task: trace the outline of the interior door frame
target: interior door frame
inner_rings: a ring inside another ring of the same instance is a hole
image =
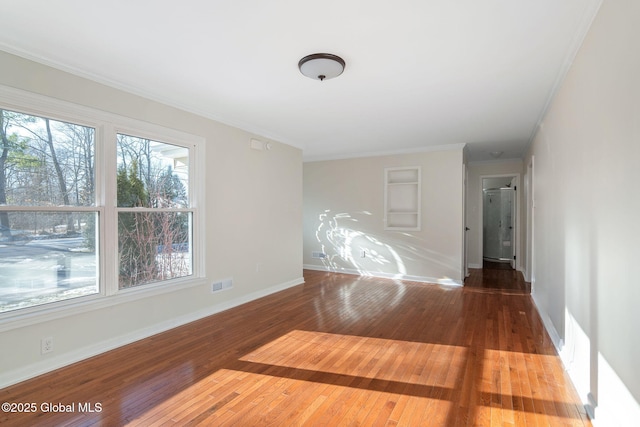
[[[484,208],[483,185],[484,179],[489,178],[502,178],[515,177],[516,186],[515,195],[515,214],[512,218],[514,231],[512,235],[513,254],[516,262],[512,261],[512,266],[517,270],[521,270],[521,257],[519,245],[520,243],[520,222],[519,218],[521,210],[520,202],[522,189],[521,182],[521,173],[505,173],[503,174],[498,174],[480,175],[478,196],[479,198],[479,221],[478,225],[479,235],[479,252],[481,255],[481,262],[484,262]]]
[[[467,212],[467,205],[468,179],[469,172],[466,163],[463,163],[463,196],[462,200],[463,212],[463,236],[462,240],[463,250],[463,262],[462,264],[463,280],[469,277],[468,256],[468,246],[469,248],[468,239],[469,229],[468,225]]]
[[[525,276],[525,280],[531,283],[531,291],[533,295],[535,284],[535,261],[534,252],[535,210],[535,190],[534,186],[535,178],[534,156],[532,154],[529,164],[527,165],[526,182],[527,219],[526,226],[526,255]]]

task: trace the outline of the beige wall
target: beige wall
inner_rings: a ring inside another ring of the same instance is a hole
[[[534,159],[535,214],[534,219],[534,299],[561,352],[565,364],[584,402],[597,401],[596,418],[598,425],[636,425],[640,416],[640,375],[637,370],[640,357],[640,291],[635,263],[640,259],[640,220],[639,161],[640,155],[640,4],[637,0],[605,0],[536,136],[530,152]]]
[[[0,323],[0,386],[19,380],[240,303],[276,290],[302,282],[302,152],[298,149],[273,141],[270,151],[257,151],[249,149],[251,134],[225,125],[4,53],[0,52],[0,85],[21,89],[197,135],[206,139],[205,175],[200,183],[206,190],[206,278],[197,286],[180,291],[145,298],[65,317],[54,315],[53,319],[14,329],[6,323]],[[210,282],[230,277],[234,279],[234,288],[223,292],[211,294]],[[40,355],[40,338],[54,336],[54,353]]]
[[[462,191],[463,159],[462,148],[453,150],[425,152],[421,153],[304,163],[304,265],[309,267],[388,277],[403,277],[427,281],[462,282]],[[422,224],[420,231],[384,231],[384,168],[400,166],[421,166],[422,178]],[[328,256],[326,260],[311,259],[311,251],[324,251]],[[369,257],[361,258],[361,250],[368,250]]]
[[[523,250],[526,234],[524,234],[526,217],[524,216],[525,206],[524,200],[525,190],[523,183],[523,169],[521,160],[504,160],[506,161],[483,162],[471,162],[467,166],[466,211],[466,224],[469,229],[467,239],[467,245],[468,267],[473,268],[482,268],[482,262],[482,184],[482,176],[519,175],[520,179],[517,192],[518,204],[518,217],[520,232],[517,242],[518,248],[517,252],[519,256],[515,267],[524,271],[524,254]]]

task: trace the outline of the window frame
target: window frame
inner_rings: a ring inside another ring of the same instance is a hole
[[[196,190],[194,185],[195,179],[190,175],[195,167],[195,158],[198,144],[192,143],[185,143],[184,136],[172,135],[167,135],[166,130],[160,134],[151,129],[143,129],[117,125],[113,127],[114,135],[110,140],[115,142],[118,134],[124,134],[138,138],[144,138],[154,141],[182,147],[189,150],[188,162],[189,178],[187,187],[189,204],[188,208],[126,208],[117,206],[117,185],[116,181],[117,171],[117,156],[108,156],[114,162],[110,170],[114,172],[108,176],[113,180],[108,187],[112,191],[109,200],[114,205],[108,207],[114,211],[114,222],[112,230],[113,238],[115,238],[115,250],[118,254],[118,217],[120,213],[127,212],[192,212],[192,250],[193,256],[192,272],[190,276],[169,279],[121,289],[119,287],[119,273],[117,257],[113,257],[116,261],[113,267],[114,280],[109,282],[112,294],[120,292],[129,292],[134,289],[145,287],[151,287],[162,286],[166,283],[178,283],[189,280],[196,275],[195,267],[196,261],[195,239],[197,234],[195,223],[196,211],[194,194]],[[117,143],[113,147],[117,152]]]
[[[110,306],[205,284],[205,215],[204,186],[194,184],[205,180],[204,162],[206,139],[200,136],[148,122],[52,98],[42,95],[0,85],[0,108],[71,123],[95,129],[95,185],[94,206],[42,207],[1,206],[0,210],[17,211],[44,211],[61,210],[98,212],[100,242],[97,246],[99,263],[98,274],[98,293],[14,310],[0,314],[0,332]],[[129,288],[119,289],[118,280],[118,259],[117,200],[116,177],[117,173],[116,138],[118,132],[184,147],[189,150],[189,207],[184,210],[192,212],[192,272],[190,276],[164,280]]]

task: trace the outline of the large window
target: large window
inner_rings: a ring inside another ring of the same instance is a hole
[[[95,205],[95,132],[93,128],[12,111],[0,109],[0,312],[6,311],[98,293],[99,247],[98,223],[99,213]]]
[[[187,148],[124,134],[117,134],[117,191],[119,258],[119,288],[125,288],[142,285],[168,279],[188,276],[192,274],[192,255],[191,232],[192,212],[190,208],[188,188],[189,170],[189,152]]]
[[[75,301],[113,301],[118,298],[140,297],[140,292],[156,292],[197,283],[192,279],[203,278],[201,240],[195,237],[202,230],[192,183],[197,177],[196,159],[203,149],[201,138],[164,128],[29,95],[24,107],[9,95],[10,102],[3,102],[4,89],[0,88],[0,320],[13,313],[32,312],[55,305],[59,307],[75,305]]]

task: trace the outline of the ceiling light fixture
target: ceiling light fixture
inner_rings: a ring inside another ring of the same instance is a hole
[[[493,151],[488,154],[492,155],[490,156],[496,159],[502,156],[504,152],[502,151]]]
[[[339,76],[344,71],[345,65],[345,61],[338,56],[326,53],[317,53],[306,56],[299,61],[298,66],[302,74],[312,79],[325,80]]]

